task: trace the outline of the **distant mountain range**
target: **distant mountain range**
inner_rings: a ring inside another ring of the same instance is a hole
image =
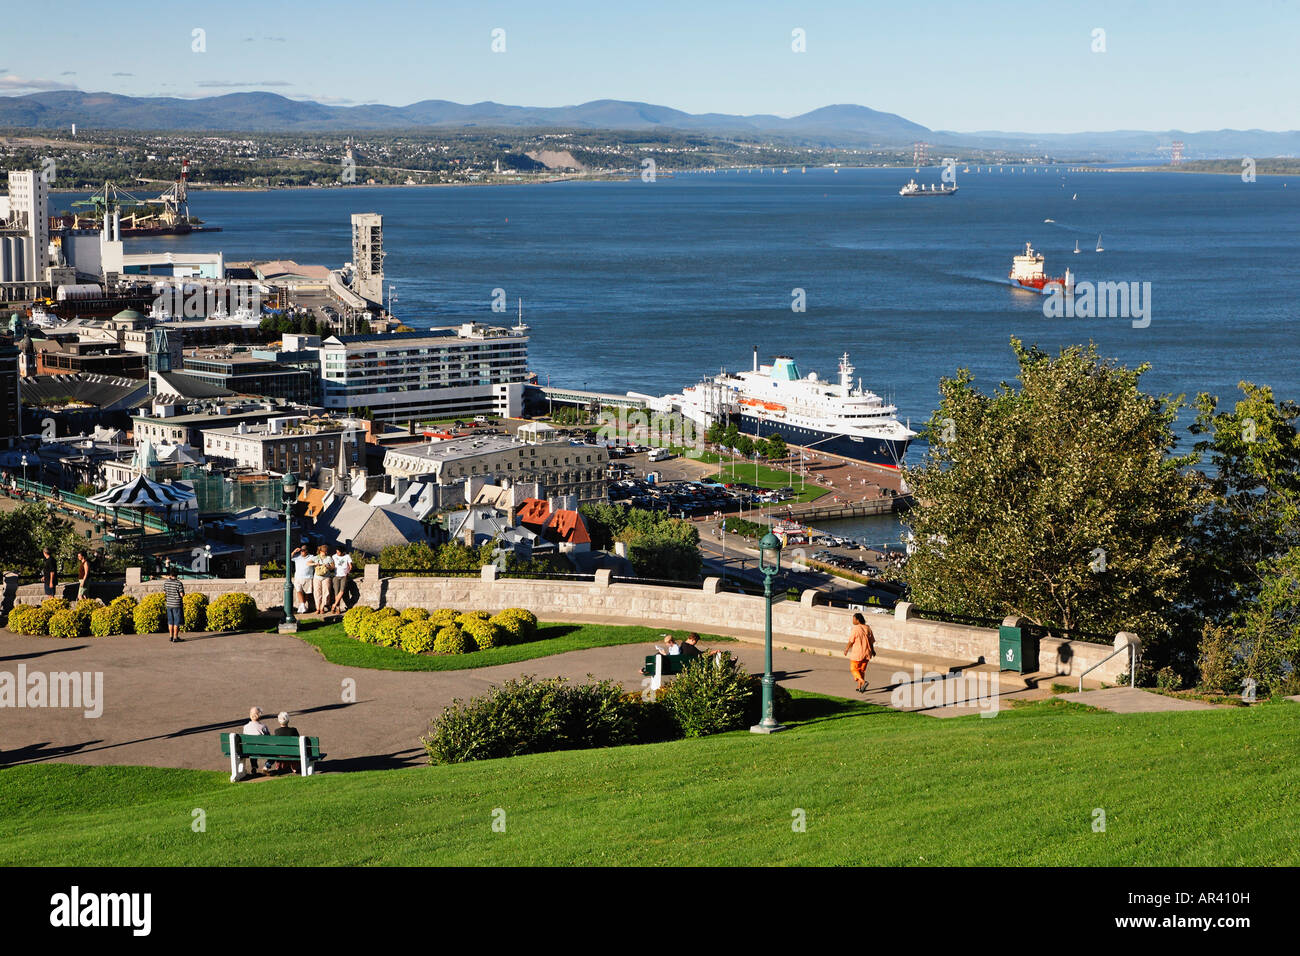
[[[857,105],[831,105],[789,119],[771,115],[693,114],[654,104],[605,99],[566,107],[520,107],[487,102],[466,105],[443,100],[425,100],[402,107],[380,105],[328,106],[268,92],[245,92],[195,99],[133,97],[103,92],[53,91],[17,96],[0,96],[0,127],[55,129],[76,123],[85,128],[154,130],[316,132],[397,131],[444,127],[518,128],[563,128],[593,130],[682,131],[713,135],[767,136],[823,146],[899,146],[922,140],[936,146],[1115,159],[1167,158],[1171,141],[1182,140],[1186,157],[1261,156],[1300,156],[1300,131],[1226,130],[1198,132],[1166,131],[1129,131],[1047,134],[989,131],[972,132],[936,131],[902,117]]]

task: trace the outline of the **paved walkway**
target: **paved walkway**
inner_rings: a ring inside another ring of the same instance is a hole
[[[321,738],[331,770],[390,768],[422,763],[425,755],[418,741],[430,719],[454,699],[476,696],[509,677],[524,675],[610,678],[633,690],[641,688],[640,661],[654,649],[651,644],[591,649],[495,667],[450,672],[399,672],[351,668],[331,664],[313,647],[294,637],[256,633],[235,635],[194,634],[181,644],[171,644],[162,635],[69,640],[16,636],[0,630],[0,670],[10,674],[60,671],[99,672],[103,675],[103,712],[99,718],[85,718],[81,709],[0,709],[0,765],[48,761],[223,769],[217,733],[240,729],[252,704],[271,715],[287,709],[300,731]],[[881,657],[867,673],[873,687],[867,695],[856,695],[844,658],[777,649],[773,655],[777,677],[782,686],[890,706],[894,675],[921,663],[924,671],[943,670],[934,659]],[[916,693],[906,707],[942,715],[977,712],[975,708],[948,706],[954,698]],[[751,643],[726,644],[751,673],[763,671],[763,650]],[[1004,696],[1024,695],[1023,683],[1003,687]],[[355,700],[344,700],[345,681],[355,681]]]
[[[1209,710],[1218,708],[1214,705],[1199,701],[1182,699],[1138,688],[1126,687],[1109,688],[1060,695],[1060,699],[1080,703],[1121,714],[1172,711]]]

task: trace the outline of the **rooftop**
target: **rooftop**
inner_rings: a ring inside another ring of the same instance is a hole
[[[390,452],[424,459],[433,462],[444,462],[482,455],[492,454],[519,448],[527,447],[509,436],[473,436],[429,443],[425,442],[391,447]]]
[[[477,323],[466,323],[456,326],[438,327],[419,331],[337,336],[333,335],[324,339],[322,344],[327,346],[340,344],[346,346],[383,345],[391,343],[396,347],[409,347],[424,342],[442,344],[449,338],[475,339],[510,338],[523,341],[528,338],[504,326],[494,326]]]

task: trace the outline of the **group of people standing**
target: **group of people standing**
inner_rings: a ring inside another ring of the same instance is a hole
[[[292,555],[296,613],[308,614],[308,599],[314,600],[315,612],[322,617],[330,613],[341,613],[343,609],[348,577],[353,568],[352,558],[342,546],[337,547],[331,556],[329,547],[321,544],[314,555],[309,547],[302,546],[294,550]]]

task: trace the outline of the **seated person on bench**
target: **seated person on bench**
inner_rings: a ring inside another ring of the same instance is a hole
[[[680,654],[685,657],[692,658],[704,656],[711,656],[720,652],[712,650],[706,650],[702,649],[698,646],[699,634],[692,632],[686,638],[680,649]]]
[[[277,719],[279,725],[271,733],[275,736],[287,736],[296,738],[301,736],[297,729],[289,725],[290,715],[286,712],[279,712]],[[268,772],[294,772],[295,768],[299,761],[287,760],[282,760],[278,762],[268,761],[266,768]]]
[[[269,731],[265,724],[261,722],[262,712],[259,707],[255,706],[250,709],[249,719],[240,732],[245,735],[268,735]],[[253,758],[248,758],[249,775],[257,773],[257,761]]]

